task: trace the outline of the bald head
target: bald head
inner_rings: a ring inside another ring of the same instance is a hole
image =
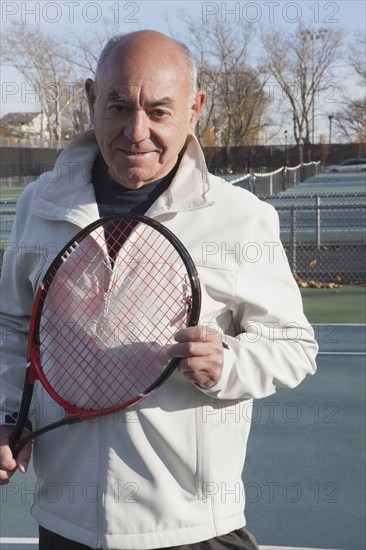
[[[191,97],[197,93],[197,68],[193,57],[190,51],[186,45],[173,39],[162,33],[151,30],[143,30],[121,35],[116,35],[109,40],[102,51],[98,60],[95,77],[96,83],[101,75],[106,62],[112,54],[118,51],[119,59],[122,55],[127,59],[138,51],[140,55],[147,56],[156,56],[159,64],[166,62],[175,64],[180,62],[183,68],[187,73],[191,90]]]
[[[101,55],[98,65],[95,82],[88,78],[85,84],[91,117],[100,151],[108,168],[109,175],[117,182],[127,187],[136,188],[163,178],[176,166],[180,155],[187,142],[187,138],[193,134],[205,99],[204,93],[200,91],[194,92],[191,57],[187,49],[176,41],[160,33],[153,31],[141,31],[115,37],[108,42]]]

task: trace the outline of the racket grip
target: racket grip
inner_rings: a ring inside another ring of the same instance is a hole
[[[18,455],[23,446],[19,445],[19,443],[20,435],[19,435],[13,431],[9,439],[9,444],[14,460]]]
[[[21,402],[19,412],[13,414],[12,417],[16,421],[14,429],[9,438],[9,445],[15,458],[23,447],[31,438],[26,436],[21,440],[24,429],[25,429],[32,433],[32,424],[28,418],[32,398],[33,392],[33,383],[30,383],[29,378],[29,366],[27,366],[25,376],[23,393]]]
[[[32,432],[32,425],[28,418],[25,423],[18,421],[17,422],[9,438],[9,445],[12,452],[14,458],[16,458],[20,451],[27,443],[33,439]],[[21,438],[24,430],[29,432]]]

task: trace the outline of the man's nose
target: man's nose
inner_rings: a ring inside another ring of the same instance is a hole
[[[149,123],[149,119],[145,112],[137,110],[130,114],[124,133],[127,138],[132,142],[136,143],[144,140],[150,137]]]

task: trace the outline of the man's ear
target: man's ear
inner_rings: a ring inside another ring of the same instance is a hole
[[[204,92],[200,91],[196,95],[190,109],[191,113],[190,121],[189,124],[190,134],[193,134],[200,115],[206,97]]]
[[[94,106],[96,98],[95,82],[92,79],[88,78],[85,83],[85,88],[87,96],[89,108],[90,118],[93,125],[94,122]]]

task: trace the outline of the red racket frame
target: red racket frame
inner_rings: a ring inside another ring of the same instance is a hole
[[[139,402],[158,388],[168,379],[179,363],[179,358],[173,358],[160,375],[148,388],[131,399],[118,405],[100,410],[85,409],[72,405],[55,392],[42,370],[40,355],[40,341],[39,332],[43,307],[48,291],[59,268],[67,259],[68,251],[79,244],[84,238],[98,227],[122,220],[129,223],[146,224],[161,233],[173,246],[179,254],[186,268],[191,287],[192,298],[186,327],[198,325],[201,306],[201,291],[198,274],[194,263],[187,250],[177,237],[167,228],[157,221],[140,214],[127,214],[122,216],[110,216],[101,218],[90,224],[82,230],[72,239],[63,248],[53,261],[42,280],[35,299],[31,317],[28,344],[28,356],[22,400],[15,427],[10,437],[10,446],[15,457],[26,443],[55,428],[93,418],[110,414],[127,408]],[[38,379],[50,396],[63,407],[65,414],[64,418],[59,421],[43,427],[21,438],[29,413],[34,388],[34,384]]]

